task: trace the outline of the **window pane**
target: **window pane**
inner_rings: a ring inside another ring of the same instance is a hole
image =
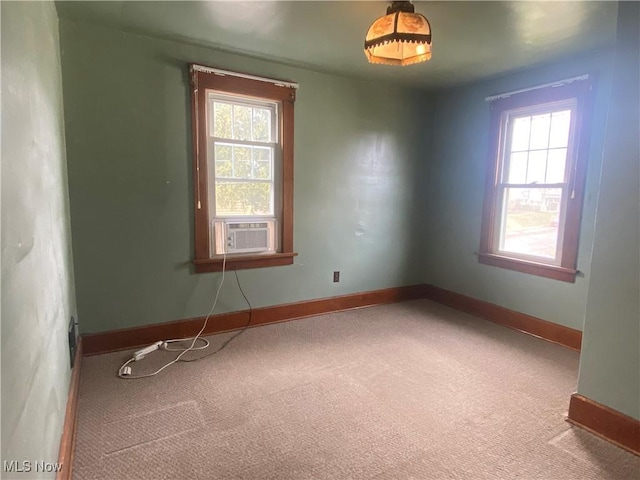
[[[272,180],[272,171],[274,147],[257,147],[217,142],[215,144],[215,173],[216,177],[224,177],[248,180],[255,179],[268,180]]]
[[[213,132],[212,136],[223,138],[232,138],[232,106],[228,104],[216,102],[213,102]]]
[[[530,149],[542,149],[547,148],[549,139],[549,131],[551,114],[533,115],[531,122],[531,132]]]
[[[246,215],[273,215],[272,198],[272,183],[264,183],[239,182],[235,183],[216,182],[215,192],[216,194],[216,215],[228,216],[233,215],[241,216]]]
[[[257,108],[253,108],[252,131],[252,139],[255,141],[271,142],[271,117],[272,111],[268,109]]]
[[[513,124],[512,140],[511,147],[511,151],[523,151],[528,149],[531,120],[531,116],[527,116],[514,119]]]
[[[549,148],[563,147],[567,147],[569,135],[571,115],[571,110],[566,110],[564,111],[554,112],[552,115],[551,124],[551,128],[549,144]]]
[[[500,250],[507,252],[556,259],[559,230],[558,222],[562,189],[550,189],[506,188],[505,193],[505,210],[500,230]]]
[[[239,140],[251,140],[251,114],[252,108],[238,105],[233,105],[233,117],[234,121],[233,126],[233,138]]]
[[[251,179],[252,167],[252,161],[251,147],[237,146],[233,146],[233,153],[234,178]]]
[[[233,177],[233,169],[231,161],[215,161],[215,177]]]
[[[520,152],[518,153],[512,153],[511,156],[508,169],[508,183],[526,183],[527,165],[527,152]]]
[[[256,147],[253,149],[254,169],[254,178],[259,179],[271,179],[272,151],[273,150],[269,148]]]
[[[546,180],[547,183],[563,183],[565,180],[565,168],[567,149],[565,148],[561,148],[559,149],[553,149],[548,151],[548,158]]]
[[[215,161],[232,161],[232,145],[224,144],[217,142],[215,144]]]
[[[527,175],[526,183],[545,183],[546,164],[547,150],[542,151],[533,151],[529,152]]]
[[[232,177],[232,148],[230,145],[222,144],[216,142],[215,145],[214,156],[215,154],[215,175],[218,177]]]
[[[253,151],[254,159],[256,161],[266,161],[270,162],[271,160],[272,148],[262,147],[255,147]]]

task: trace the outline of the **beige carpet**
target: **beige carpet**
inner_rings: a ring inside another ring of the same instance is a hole
[[[82,372],[74,478],[79,479],[391,479],[395,478],[432,479],[604,479],[640,478],[640,459],[564,422],[570,395],[576,390],[578,353],[424,300],[357,310],[250,329],[219,354],[199,362],[178,364],[150,379],[127,381],[116,377],[117,368],[131,354],[123,352],[84,359]],[[150,372],[172,357],[166,352],[157,352],[134,366],[134,373]],[[227,334],[210,337],[214,346],[226,339]]]

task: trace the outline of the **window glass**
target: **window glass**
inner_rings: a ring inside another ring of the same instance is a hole
[[[527,116],[514,119],[511,148],[511,152],[518,151],[528,151],[531,122],[531,116]]]
[[[530,151],[528,157],[528,163],[526,181],[525,183],[544,183],[546,174],[546,162],[547,154],[546,150],[537,150],[535,151]]]
[[[269,216],[273,215],[273,208],[272,201],[273,197],[272,186],[270,183],[244,182],[232,182],[218,181],[215,186],[215,197],[218,216]]]
[[[561,183],[565,181],[565,168],[567,152],[567,148],[560,148],[556,149],[552,149],[548,151],[547,169],[546,176],[546,183]]]
[[[509,175],[508,178],[509,183],[526,183],[527,167],[528,152],[517,152],[511,154],[511,159],[508,166]]]
[[[550,122],[551,116],[550,114],[543,114],[539,115],[531,116],[531,129],[529,146],[529,150],[540,149],[545,149],[548,147],[549,139]]]
[[[556,111],[552,115],[550,135],[549,146],[551,148],[564,147],[568,146],[570,128],[571,114],[570,110]]]
[[[250,140],[251,138],[252,109],[249,107],[238,105],[233,105],[233,138],[237,140]]]
[[[504,201],[506,208],[500,232],[500,250],[525,255],[555,259],[557,254],[559,231],[559,224],[560,202],[562,193],[561,189],[527,188],[505,188]]]
[[[218,102],[214,102],[214,121],[210,123],[213,131],[212,136],[216,137],[229,139],[233,138],[232,129],[232,105]]]
[[[210,96],[211,126],[209,130],[213,132],[214,147],[213,152],[215,193],[213,199],[213,217],[239,217],[274,216],[274,201],[275,187],[273,174],[276,146],[272,141],[275,135],[273,128],[276,105],[264,106],[264,101],[253,104],[247,99],[220,98],[211,92]]]
[[[271,125],[272,121],[271,110],[260,108],[252,108],[252,141],[271,142]]]

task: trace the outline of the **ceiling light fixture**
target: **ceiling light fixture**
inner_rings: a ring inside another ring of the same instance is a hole
[[[411,1],[393,1],[387,8],[387,14],[374,21],[367,33],[364,46],[364,51],[369,62],[373,63],[403,66],[428,61],[431,57],[431,27],[425,16],[415,12],[415,8]]]

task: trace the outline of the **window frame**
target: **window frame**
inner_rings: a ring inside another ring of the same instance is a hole
[[[573,283],[578,272],[577,263],[579,240],[589,145],[588,125],[592,99],[592,79],[588,77],[556,85],[550,85],[517,93],[496,99],[491,104],[490,139],[482,217],[480,248],[478,254],[478,259],[480,263],[567,282]],[[501,183],[501,173],[504,163],[505,146],[509,145],[511,132],[510,125],[507,121],[508,115],[518,110],[541,110],[546,104],[551,111],[553,104],[575,101],[575,107],[572,111],[575,115],[571,125],[573,139],[567,147],[567,161],[571,166],[567,181],[568,189],[563,226],[559,225],[560,244],[558,249],[560,253],[559,261],[555,260],[546,263],[542,257],[531,258],[499,249],[500,223],[500,216],[504,209],[504,201],[498,198],[505,188]]]
[[[291,265],[297,253],[293,250],[293,169],[294,143],[294,104],[297,91],[286,82],[280,84],[275,81],[263,80],[243,74],[224,74],[206,70],[214,68],[189,63],[189,71],[191,90],[191,112],[193,156],[194,208],[194,264],[196,273],[222,271],[225,255],[211,255],[212,238],[210,220],[209,190],[207,153],[209,138],[207,113],[210,91],[224,95],[237,96],[245,96],[278,103],[278,142],[280,146],[280,168],[273,171],[275,186],[280,186],[280,193],[274,201],[280,200],[280,205],[274,205],[274,213],[279,212],[278,225],[279,248],[276,252],[227,254],[225,269],[232,270]]]

